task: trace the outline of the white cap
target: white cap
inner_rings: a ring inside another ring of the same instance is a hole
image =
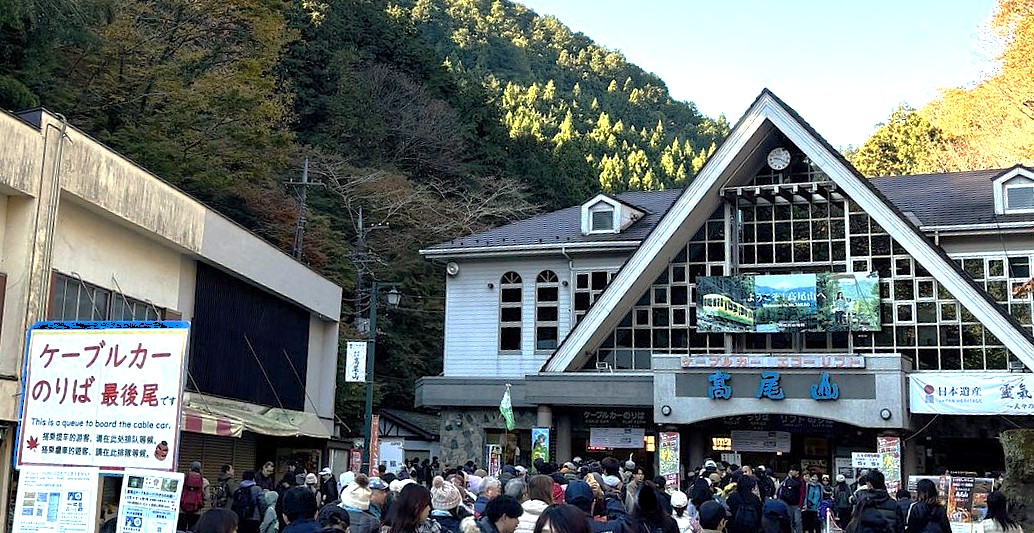
[[[329,467],[325,467],[318,473],[322,476],[323,475],[332,475],[332,471],[330,467],[328,466]]]

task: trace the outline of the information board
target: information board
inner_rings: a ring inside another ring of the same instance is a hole
[[[633,449],[638,449],[643,448],[645,431],[643,428],[590,428],[590,446],[596,446],[610,448]]]
[[[776,431],[731,430],[732,449],[737,452],[791,452],[791,436],[790,432]]]
[[[159,472],[150,470],[128,469],[124,472],[117,524],[117,533],[176,533],[180,498],[183,487],[184,474],[177,472]]]
[[[75,467],[25,466],[20,470],[13,526],[13,533],[92,533],[97,529],[96,519],[99,469],[92,467]]]

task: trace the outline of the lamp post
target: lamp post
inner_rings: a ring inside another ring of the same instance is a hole
[[[370,471],[374,467],[371,463],[372,455],[371,441],[372,437],[373,401],[373,393],[377,328],[377,310],[380,285],[377,281],[372,281],[370,291],[369,325],[366,359],[365,401],[364,418],[364,462]],[[400,302],[402,294],[395,285],[391,285],[386,297],[388,308],[396,308]]]

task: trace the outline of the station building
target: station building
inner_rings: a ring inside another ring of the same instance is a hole
[[[423,257],[447,264],[444,373],[419,380],[416,404],[441,409],[440,446],[446,465],[483,459],[485,445],[499,445],[505,460],[528,464],[532,427],[550,427],[552,456],[558,461],[611,454],[654,465],[658,432],[678,432],[685,469],[732,452],[745,464],[764,463],[783,473],[794,462],[829,472],[850,464],[851,452],[875,452],[877,436],[899,436],[904,473],[931,473],[940,469],[983,472],[1003,468],[1002,450],[995,438],[1004,428],[1031,427],[1034,403],[1016,391],[1006,410],[972,416],[955,407],[978,401],[979,385],[1034,389],[1028,369],[1033,368],[1031,262],[1034,246],[1034,170],[1020,166],[1005,169],[865,179],[793,110],[767,90],[760,95],[686,189],[596,196],[574,206],[426,248]],[[507,432],[497,406],[508,385],[518,428]],[[761,284],[796,279],[812,280],[803,297]],[[792,316],[796,297],[819,314]],[[774,295],[783,305],[742,304]]]
[[[222,464],[233,463],[240,473],[273,459],[281,469],[290,458],[327,465],[328,439],[338,434],[334,414],[341,288],[243,228],[81,132],[59,116],[39,109],[17,114],[0,113],[0,323],[0,492],[12,503],[17,485],[12,456],[17,431],[27,328],[42,320],[73,321],[185,320],[190,322],[187,389],[181,424],[179,470],[184,472],[191,461],[202,460],[208,480],[215,482]],[[0,523],[8,523],[13,505],[0,507]]]

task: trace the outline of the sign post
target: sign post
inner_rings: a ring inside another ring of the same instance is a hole
[[[188,334],[187,322],[42,322],[33,326],[28,335],[19,436],[17,442],[17,467],[40,465],[100,467],[101,472],[120,472],[128,467],[170,471],[176,469],[180,430],[185,357]]]

